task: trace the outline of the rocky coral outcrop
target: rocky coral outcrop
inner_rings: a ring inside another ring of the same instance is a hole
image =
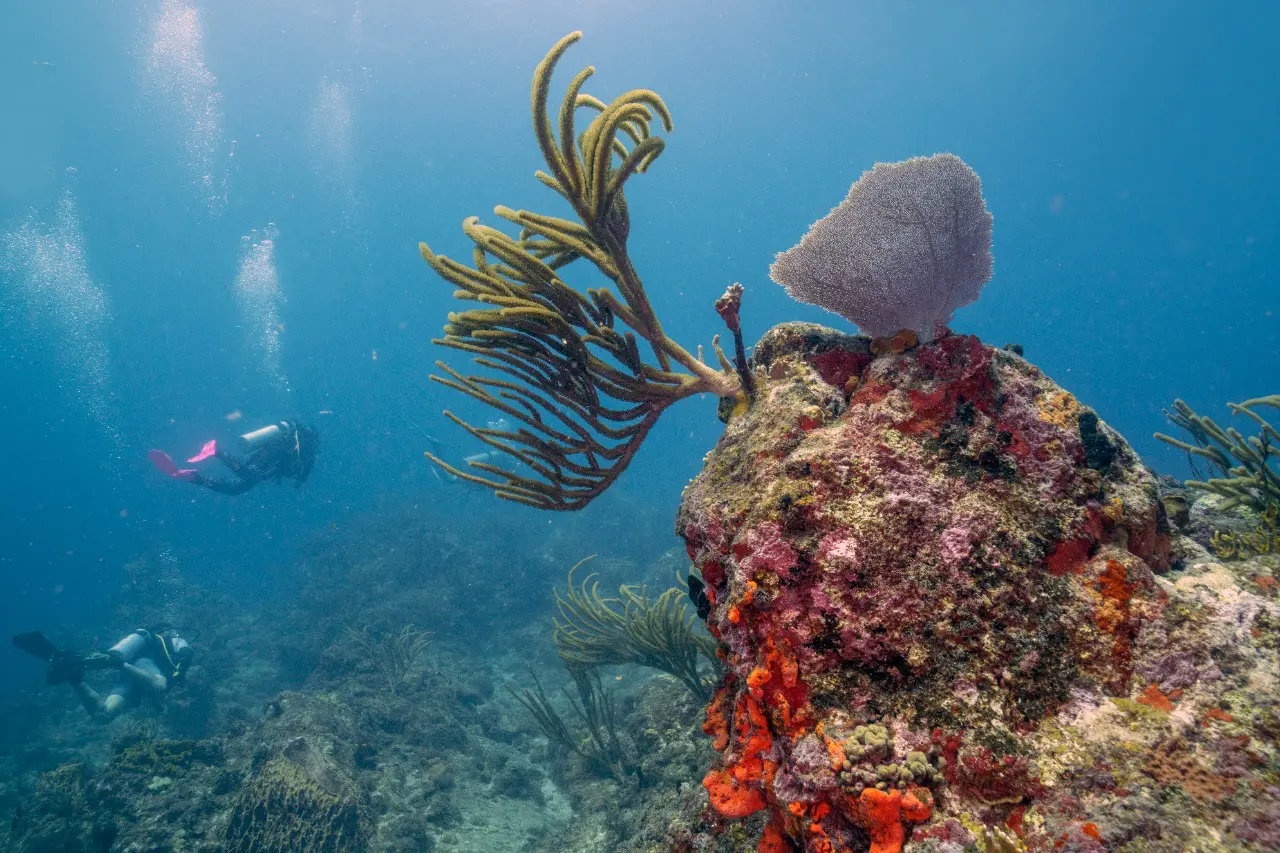
[[[1275,827],[1277,606],[1184,539],[1175,546],[1155,480],[1124,441],[1089,409],[1018,355],[954,334],[901,353],[873,357],[871,341],[806,324],[785,324],[765,335],[752,359],[760,390],[753,407],[736,417],[684,495],[678,523],[713,605],[707,624],[721,643],[728,671],[705,720],[722,760],[703,779],[713,810],[726,820],[765,813],[760,851],[950,850],[1004,843],[1026,850],[1180,850],[1216,838],[1208,849],[1268,849]],[[1173,570],[1173,553],[1203,558]]]
[[[15,815],[12,828],[15,847],[25,853],[68,853],[74,851],[106,850],[110,845],[113,834],[108,828],[95,833],[85,794],[84,766],[78,763],[63,764],[41,775],[30,799]]]

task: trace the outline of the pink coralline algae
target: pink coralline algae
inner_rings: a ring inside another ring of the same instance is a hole
[[[954,526],[946,529],[939,537],[939,552],[943,563],[949,566],[956,566],[964,562],[972,554],[973,536],[968,526]]]
[[[683,498],[678,525],[712,602],[707,626],[721,643],[727,670],[707,720],[724,761],[707,776],[712,807],[768,814],[760,849],[824,853],[950,849],[985,838],[1011,838],[1027,850],[1178,850],[1198,833],[1234,837],[1243,849],[1266,834],[1270,803],[1247,804],[1264,765],[1280,771],[1275,740],[1280,718],[1272,695],[1269,730],[1232,706],[1236,692],[1249,683],[1277,683],[1278,605],[1228,582],[1208,560],[1170,572],[1175,541],[1188,550],[1162,514],[1156,481],[1120,436],[1025,360],[965,336],[946,335],[904,353],[871,357],[869,341],[803,323],[775,327],[757,346],[752,366],[760,380],[756,403],[736,417]],[[1167,789],[1186,783],[1194,805],[1174,807]],[[1230,647],[1229,666],[1215,660],[1214,642]]]

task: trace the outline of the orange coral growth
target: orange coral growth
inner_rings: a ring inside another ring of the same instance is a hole
[[[813,823],[810,828],[810,835],[805,848],[812,853],[849,853],[848,848],[842,846],[838,848],[819,823]]]
[[[721,689],[709,708],[703,730],[714,736],[716,749],[725,754],[726,762],[723,768],[709,772],[702,780],[712,805],[719,813],[728,817],[743,817],[766,807],[766,793],[771,787],[778,767],[772,758],[773,737],[764,708],[750,692],[740,693],[733,704],[731,729],[724,721],[723,700],[729,691],[727,687]],[[769,671],[758,669],[767,681],[771,677]]]
[[[917,333],[909,329],[903,329],[892,336],[873,339],[870,344],[870,350],[873,355],[900,354],[918,345],[919,341]]]
[[[1275,576],[1267,575],[1263,575],[1254,578],[1254,583],[1261,588],[1264,593],[1274,595],[1280,587],[1280,583]]]
[[[1139,584],[1127,582],[1127,570],[1123,564],[1115,560],[1108,560],[1104,572],[1100,575],[1098,583],[1103,602],[1095,613],[1095,623],[1100,631],[1112,634],[1129,616],[1131,599]]]
[[[757,853],[791,853],[791,846],[781,831],[772,822],[767,824],[763,832],[757,848]]]
[[[1201,723],[1202,727],[1207,727],[1212,719],[1228,723],[1233,721],[1233,716],[1228,712],[1220,708],[1215,707],[1210,709],[1202,716]]]
[[[826,746],[830,757],[832,769],[837,772],[843,769],[848,763],[846,753],[841,743],[835,740],[829,738],[825,738]]]
[[[763,687],[772,677],[768,669],[764,667],[756,667],[749,675],[747,679],[747,684],[752,698],[758,701],[763,697]]]
[[[1103,570],[1096,580],[1098,594],[1101,600],[1094,614],[1094,622],[1099,631],[1112,635],[1111,659],[1123,669],[1129,665],[1132,654],[1131,642],[1135,629],[1131,622],[1131,603],[1134,593],[1141,583],[1128,581],[1128,570],[1124,564],[1116,560],[1108,559]],[[1121,692],[1128,675],[1122,673],[1112,682],[1111,689]]]
[[[783,649],[778,652],[778,665],[784,686],[788,688],[794,688],[798,680],[798,662],[794,654],[791,653],[789,649]]]
[[[1136,700],[1139,703],[1149,706],[1166,713],[1171,712],[1174,706],[1171,700],[1171,695],[1164,694],[1157,685],[1153,684],[1148,686]]]
[[[765,638],[764,659],[763,667],[767,667],[770,675],[764,698],[765,705],[775,712],[775,720],[780,719],[782,731],[793,737],[805,732],[810,722],[804,686],[799,682],[799,666],[795,655],[787,645],[777,642],[771,636]],[[793,709],[799,709],[795,719],[791,718]]]
[[[827,834],[826,830],[822,825],[822,821],[830,812],[830,806],[824,802],[818,802],[808,809],[810,820],[807,830],[807,837],[805,841],[805,850],[809,853],[852,853],[847,846],[839,845]]]
[[[765,714],[759,703],[748,695],[740,696],[734,712],[734,731],[737,737],[735,746],[742,757],[739,762],[740,768],[753,760],[757,765],[761,762],[761,754],[769,751],[772,745],[772,737]],[[750,773],[756,779],[760,778],[758,774]]]
[[[1082,827],[1082,832],[1087,836],[1096,840],[1101,840],[1101,835],[1097,826],[1097,825],[1091,822],[1087,822]]]
[[[869,853],[900,853],[906,836],[904,823],[921,823],[932,815],[932,801],[926,790],[914,788],[904,796],[900,790],[892,789],[886,792],[875,788],[866,788],[862,792],[856,804],[854,817],[857,823],[866,830],[871,837],[872,843]],[[917,793],[924,795],[924,800],[920,799]]]
[[[778,642],[770,635],[764,638],[763,660],[751,670],[746,680],[749,696],[761,710],[762,717],[766,709],[773,724],[773,730],[793,738],[807,731],[813,725],[812,710],[807,701],[805,685],[799,680],[799,665],[795,655],[785,643]]]
[[[773,744],[764,713],[750,696],[742,695],[735,704],[733,725],[734,749],[737,759],[721,769],[712,771],[705,776],[703,782],[713,807],[725,817],[744,817],[764,808],[766,803],[762,788],[771,782],[776,769],[774,763],[764,757]],[[722,751],[729,746],[729,730],[720,731],[716,728],[724,723],[722,713],[715,715],[709,710],[707,727],[715,731],[717,748]],[[719,709],[719,703],[712,704]]]
[[[728,746],[729,738],[729,727],[724,712],[728,687],[721,687],[716,693],[706,709],[706,720],[702,727],[702,731],[713,738],[713,747],[717,752],[721,752]]]
[[[739,624],[741,620],[741,613],[739,609],[736,605],[731,605],[727,611],[728,620],[733,624]]]
[[[711,805],[723,816],[733,818],[741,818],[746,817],[766,807],[764,797],[758,789],[739,783],[727,769],[711,770],[703,779],[703,784],[707,791]]]

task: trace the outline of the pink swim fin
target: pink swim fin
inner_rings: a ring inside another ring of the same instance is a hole
[[[186,461],[189,463],[197,463],[202,461],[215,455],[217,451],[217,445],[216,440],[210,440],[204,444],[200,452]]]
[[[165,475],[175,479],[192,480],[198,472],[194,469],[179,469],[168,454],[156,449],[151,449],[147,456],[155,468]]]

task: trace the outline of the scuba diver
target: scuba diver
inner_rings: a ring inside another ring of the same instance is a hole
[[[306,481],[313,467],[319,448],[318,430],[295,421],[281,421],[240,436],[239,444],[244,457],[237,457],[221,449],[215,440],[207,441],[198,454],[188,459],[187,463],[197,463],[214,456],[234,474],[234,479],[218,479],[207,477],[195,469],[179,469],[167,453],[153,449],[148,453],[150,460],[157,469],[171,478],[184,480],[226,495],[241,495],[263,481],[292,480],[297,488]]]
[[[13,636],[13,645],[49,663],[46,678],[48,684],[69,683],[90,715],[100,719],[110,719],[124,710],[138,706],[144,697],[158,698],[173,686],[182,684],[194,655],[192,647],[170,627],[161,626],[150,630],[139,628],[123,638],[105,653],[97,652],[84,653],[60,650],[39,631],[27,632]],[[114,668],[120,672],[116,684],[104,698],[83,681],[86,671]]]

